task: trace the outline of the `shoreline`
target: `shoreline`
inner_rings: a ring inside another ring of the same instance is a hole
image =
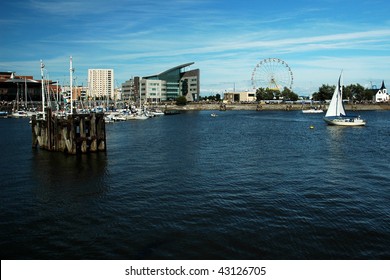
[[[221,103],[203,104],[197,103],[195,104],[188,104],[183,106],[173,105],[175,104],[167,105],[158,105],[158,107],[163,110],[193,111],[207,111],[242,110],[265,111],[269,111],[273,110],[278,111],[297,111],[305,109],[309,109],[314,106],[307,104],[304,105],[300,104],[242,104],[236,103],[228,104],[223,104],[225,109],[221,109]],[[345,111],[377,111],[390,110],[390,104],[388,103],[386,104],[345,104]],[[322,105],[321,108],[326,110],[329,105]]]

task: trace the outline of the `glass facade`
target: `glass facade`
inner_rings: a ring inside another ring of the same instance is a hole
[[[174,67],[159,74],[151,76],[142,77],[141,99],[150,102],[172,101],[181,96],[186,96],[188,101],[198,100],[199,94],[199,69],[188,71],[184,71],[184,68],[194,64],[193,62]],[[130,93],[132,93],[134,100],[138,100],[139,93],[138,88],[134,86]],[[134,85],[137,85],[140,77],[134,77],[132,80]],[[122,86],[130,83],[130,81],[126,81]]]

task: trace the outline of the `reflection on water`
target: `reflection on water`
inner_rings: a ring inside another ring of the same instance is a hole
[[[107,157],[105,153],[97,153],[85,154],[74,156],[61,153],[55,153],[42,150],[32,150],[33,157],[31,163],[32,175],[38,187],[38,195],[43,196],[59,196],[63,197],[67,195],[72,196],[88,196],[101,195],[106,191],[107,187],[106,179],[107,177]]]

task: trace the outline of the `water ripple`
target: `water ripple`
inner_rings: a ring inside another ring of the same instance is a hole
[[[334,259],[390,259],[389,241],[390,237],[390,197],[387,149],[390,125],[385,119],[390,117],[389,113],[367,112],[365,117],[370,119],[369,125],[362,129],[330,127],[325,125],[320,116],[305,116],[299,112],[238,112],[226,111],[219,114],[218,118],[210,118],[209,112],[190,112],[179,115],[152,119],[145,122],[124,122],[107,126],[108,150],[106,154],[85,155],[76,157],[42,151],[31,151],[28,124],[14,120],[0,121],[0,128],[10,137],[1,142],[4,160],[0,163],[2,172],[0,214],[0,239],[2,259]]]

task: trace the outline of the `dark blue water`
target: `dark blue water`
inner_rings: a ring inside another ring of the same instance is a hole
[[[333,127],[325,125],[321,115],[307,115],[300,112],[274,112],[236,111],[218,112],[218,117],[210,118],[210,112],[202,111],[138,121],[123,122],[107,125],[107,153],[73,156],[32,149],[30,127],[27,120],[0,119],[1,142],[0,221],[0,259],[390,259],[390,112],[362,112],[362,116],[368,119],[367,127]]]

